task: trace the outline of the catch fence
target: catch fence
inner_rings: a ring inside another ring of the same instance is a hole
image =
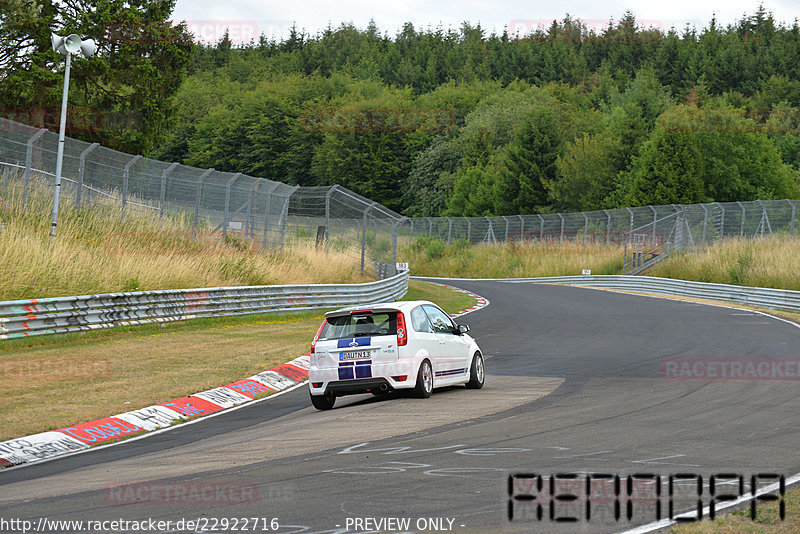
[[[574,242],[610,246],[625,247],[625,272],[640,270],[676,250],[697,249],[729,237],[758,237],[795,234],[798,201],[792,200],[651,206],[572,213],[527,214],[490,217],[436,217],[408,218],[341,186],[300,187],[247,175],[192,167],[150,159],[67,138],[64,153],[61,204],[87,210],[99,204],[114,205],[123,220],[131,211],[146,212],[159,220],[177,215],[190,218],[192,234],[215,233],[226,239],[236,236],[266,248],[284,247],[288,244],[308,242],[354,256],[364,270],[377,262],[397,262],[398,246],[424,237],[448,242],[493,243],[512,241]],[[51,183],[55,172],[58,134],[0,118],[0,170],[3,188],[20,187],[25,205],[35,181]]]

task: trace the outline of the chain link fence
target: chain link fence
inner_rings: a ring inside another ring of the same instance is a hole
[[[231,233],[267,248],[312,242],[317,246],[351,254],[365,272],[376,262],[396,262],[398,246],[424,237],[448,242],[493,243],[508,241],[567,241],[625,247],[625,272],[640,270],[676,250],[697,249],[729,237],[757,237],[795,234],[798,201],[789,200],[633,207],[574,213],[537,214],[491,217],[441,217],[407,218],[341,186],[299,187],[255,177],[158,161],[67,138],[65,145],[61,201],[80,209],[90,209],[101,200],[115,203],[123,219],[130,209],[144,210],[161,219],[166,212],[178,212],[192,219],[193,232],[216,232],[226,239]],[[55,172],[58,135],[0,118],[0,168],[4,188],[11,184],[23,188],[25,202],[33,179],[51,179]]]

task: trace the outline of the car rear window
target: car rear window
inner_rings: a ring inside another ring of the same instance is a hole
[[[385,335],[397,335],[397,327],[396,312],[384,312],[382,313],[374,313],[328,317],[325,326],[320,335],[320,340],[329,339],[336,339],[362,337]]]

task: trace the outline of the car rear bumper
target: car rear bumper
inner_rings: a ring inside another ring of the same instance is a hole
[[[416,373],[413,362],[396,362],[391,364],[353,365],[342,365],[341,367],[320,369],[312,366],[309,372],[309,387],[312,395],[322,395],[331,391],[339,396],[363,393],[375,390],[386,391],[413,388],[416,380]]]

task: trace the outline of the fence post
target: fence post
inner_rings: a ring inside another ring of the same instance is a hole
[[[252,215],[253,211],[253,207],[257,193],[260,183],[261,182],[257,181],[250,190],[247,204],[247,208],[245,228],[245,238],[254,238],[255,235],[254,230],[254,224]]]
[[[223,229],[223,240],[227,240],[227,235],[229,224],[229,216],[230,202],[231,190],[233,183],[243,174],[240,172],[235,174],[226,182],[225,204],[224,208]]]
[[[468,231],[467,240],[470,244],[471,242],[471,227],[472,223],[471,218],[466,218],[467,220]]]
[[[653,212],[653,225],[651,238],[651,242],[654,247],[656,236],[656,230],[657,214],[657,210],[656,210],[652,205],[648,206]]]
[[[708,212],[705,204],[701,204],[700,207],[701,206],[704,212],[704,216],[703,225],[702,235],[701,248],[703,249],[705,248],[706,238],[707,220],[708,216]]]
[[[720,242],[724,241],[725,223],[725,209],[723,205],[717,202],[717,205],[720,207],[721,213],[720,238]]]
[[[449,217],[447,217],[448,221],[448,231],[447,244],[450,244],[451,240],[452,228],[452,219]]]
[[[606,242],[606,246],[610,246],[610,241],[611,225],[612,219],[611,215],[609,211],[605,209],[601,210],[606,214],[607,218],[607,223]]]
[[[543,238],[544,219],[542,215],[541,214],[537,214],[540,220],[540,232],[539,241],[541,242]]]
[[[367,219],[368,213],[375,203],[374,201],[364,210],[363,215],[363,226],[361,244],[361,275],[364,276],[365,264],[366,235]]]
[[[269,219],[271,208],[271,202],[272,194],[281,184],[275,181],[266,192],[267,198],[265,204],[265,210],[264,227],[262,241],[262,249],[267,249],[267,240],[269,224]]]
[[[502,217],[506,224],[505,231],[505,242],[508,242],[509,232],[509,222],[506,216],[502,216]]]
[[[519,218],[521,222],[521,237],[523,241],[525,240],[524,231],[524,218],[522,215],[518,215]]]
[[[202,187],[204,179],[215,170],[211,168],[205,171],[199,178],[197,184],[196,191],[195,214],[193,230],[194,234],[193,235],[194,239],[197,239],[199,223],[199,214],[201,201]]]
[[[630,215],[630,227],[629,232],[633,230],[634,219],[634,215],[632,211],[629,207],[624,208],[627,210]]]
[[[126,209],[128,188],[130,172],[130,168],[143,156],[138,155],[132,157],[126,164],[124,167],[123,176],[123,182],[121,198],[122,205],[121,208],[121,219],[124,221]]]
[[[338,186],[334,185],[326,192],[325,201],[325,232],[324,237],[325,241],[326,253],[328,252],[329,248],[329,237],[330,215],[330,199],[332,195],[335,191]]]
[[[159,204],[159,219],[163,218],[165,203],[166,205],[166,187],[168,175],[178,166],[178,163],[171,163],[162,173],[161,178],[161,182]]]
[[[564,227],[564,223],[565,223],[563,215],[560,213],[557,214],[561,220],[561,225],[559,241],[560,243],[563,242]]]
[[[787,201],[791,207],[792,209],[791,224],[790,235],[793,236],[794,232],[795,225],[795,221],[796,207],[792,201],[787,199]]]
[[[288,227],[288,211],[291,194],[295,192],[294,191],[284,199],[284,203],[281,214],[281,218],[283,221],[281,228],[281,251],[283,251],[287,235]],[[294,188],[296,192],[296,189],[300,187],[298,186]]]
[[[43,128],[39,130],[30,137],[26,143],[26,161],[24,177],[23,205],[23,209],[26,209],[29,195],[29,185],[32,166],[32,160],[33,146],[48,130]]]
[[[86,159],[89,154],[99,146],[99,143],[92,143],[85,149],[80,154],[78,174],[78,181],[76,193],[76,209],[81,211],[82,203],[82,190],[84,185],[85,165]]]
[[[392,225],[392,237],[393,259],[393,263],[397,264],[397,249],[398,233],[399,227],[401,227],[407,219],[406,217],[402,217],[402,218]]]
[[[745,222],[746,210],[744,206],[741,202],[737,201],[736,203],[737,203],[742,211],[741,223],[740,228],[740,236],[741,238],[744,234],[744,228]]]
[[[414,220],[412,217],[410,220],[409,218],[410,224],[410,228],[409,243],[413,243]]]
[[[583,240],[585,245],[586,241],[586,237],[588,232],[588,228],[589,220],[587,215],[583,212],[581,212],[581,213],[585,220],[584,233],[584,238]]]

